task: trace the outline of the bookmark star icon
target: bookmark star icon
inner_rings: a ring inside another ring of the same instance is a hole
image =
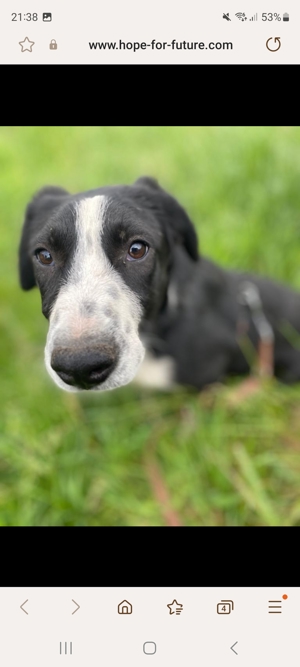
[[[32,52],[33,44],[34,46],[35,42],[30,41],[28,37],[24,37],[26,38],[21,42],[19,42],[22,52],[27,51]]]
[[[174,613],[178,615],[181,613],[183,607],[184,606],[176,601],[178,600],[173,600],[173,602],[172,603],[167,605],[170,611],[169,612],[170,614],[174,614]]]

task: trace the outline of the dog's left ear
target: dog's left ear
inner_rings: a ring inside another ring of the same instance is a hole
[[[31,240],[36,233],[43,228],[52,212],[56,207],[60,205],[69,193],[65,190],[61,188],[53,186],[47,186],[39,191],[28,205],[26,210],[19,250],[19,275],[21,286],[24,290],[31,290],[36,284],[33,268],[32,259],[29,251]]]
[[[196,231],[188,215],[179,203],[173,197],[163,190],[155,179],[148,177],[140,177],[134,184],[146,189],[151,196],[147,200],[148,207],[153,210],[166,232],[167,236],[172,238],[173,242],[183,245],[190,256],[195,261],[199,260],[198,241]]]

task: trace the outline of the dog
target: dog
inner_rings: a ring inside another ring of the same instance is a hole
[[[254,275],[225,270],[199,254],[196,231],[188,215],[176,199],[163,190],[154,178],[141,177],[132,185],[102,187],[74,195],[59,187],[45,187],[38,192],[27,206],[19,250],[19,272],[22,289],[29,290],[37,285],[41,294],[43,315],[50,321],[45,349],[45,365],[50,376],[61,389],[72,392],[111,390],[135,381],[145,385],[165,389],[183,385],[201,390],[212,383],[224,381],[228,376],[249,374],[251,367],[251,353],[257,352],[261,343],[268,343],[273,352],[272,364],[275,375],[285,383],[300,380],[300,294],[271,280]]]

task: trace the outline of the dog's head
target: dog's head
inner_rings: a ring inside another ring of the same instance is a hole
[[[165,303],[174,244],[181,244],[193,261],[198,259],[197,238],[192,224],[182,207],[152,179],[144,177],[131,186],[105,187],[72,196],[61,188],[47,187],[39,191],[27,208],[19,252],[21,286],[27,291],[37,284],[41,292],[43,313],[50,322],[45,351],[45,361],[48,372],[60,388],[70,391],[85,389],[106,390],[127,384],[133,379],[144,356],[144,348],[139,335],[142,318],[155,318]]]

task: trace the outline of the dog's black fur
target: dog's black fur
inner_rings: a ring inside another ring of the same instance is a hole
[[[139,329],[142,339],[147,341],[147,349],[157,357],[171,356],[175,363],[177,383],[201,389],[208,384],[222,380],[232,374],[248,374],[251,364],[239,340],[238,329],[241,322],[246,323],[246,335],[254,349],[258,349],[259,335],[249,308],[240,302],[240,288],[245,281],[249,281],[258,288],[264,315],[274,332],[274,374],[284,382],[293,382],[300,379],[300,295],[286,286],[255,275],[224,270],[198,253],[197,238],[193,225],[183,208],[151,178],[140,178],[133,186],[118,186],[91,191],[74,196],[59,188],[43,188],[28,206],[20,247],[20,278],[22,287],[26,290],[38,283],[42,296],[44,313],[47,318],[71,264],[75,243],[72,230],[72,203],[97,194],[108,196],[115,205],[109,221],[110,233],[102,239],[104,251],[125,282],[138,296],[143,307],[143,315]],[[113,231],[119,220],[125,221],[133,210],[140,211],[139,216],[148,226],[145,233],[156,238],[160,229],[162,239],[152,243],[155,250],[155,257],[128,269],[125,262],[118,264]],[[42,238],[51,246],[50,228],[61,229],[59,244],[59,272],[48,271],[46,279],[34,256],[34,249],[38,243],[35,239]]]

